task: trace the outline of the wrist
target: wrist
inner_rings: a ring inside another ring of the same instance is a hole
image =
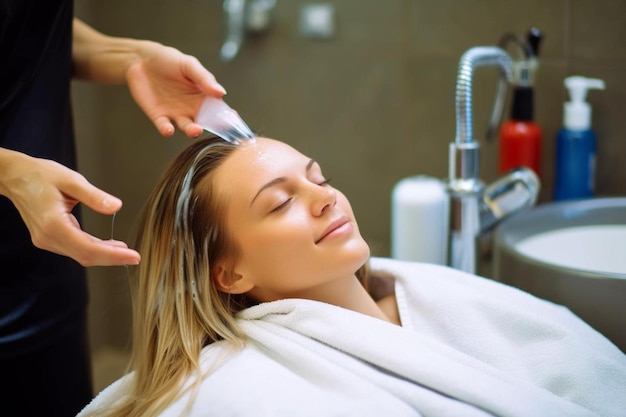
[[[26,162],[26,158],[31,158],[25,154],[15,151],[3,148],[0,148],[0,195],[6,196],[10,199],[11,184],[14,184],[18,176],[15,171],[15,167],[22,165]]]
[[[129,43],[125,46],[129,52],[126,58],[126,64],[123,73],[125,83],[128,84],[129,74],[135,68],[143,65],[157,54],[157,50],[164,47],[162,44],[152,41],[147,40],[125,39]]]
[[[132,67],[145,61],[157,44],[154,42],[129,38],[120,38],[101,35],[97,42],[85,43],[82,49],[78,46],[74,46],[74,78],[106,84],[127,84],[127,73]]]

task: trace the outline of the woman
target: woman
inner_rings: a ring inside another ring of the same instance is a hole
[[[377,277],[374,293],[366,291],[366,267],[370,250],[360,234],[350,204],[344,195],[330,185],[317,163],[284,143],[266,138],[257,138],[235,146],[214,138],[198,141],[185,150],[167,169],[147,203],[140,227],[138,247],[143,259],[135,292],[133,372],[103,391],[81,415],[157,415],[169,416],[280,415],[334,415],[377,416],[454,415],[567,416],[619,415],[625,408],[626,358],[617,348],[565,309],[495,282],[438,266],[373,258],[371,267],[388,272]]]

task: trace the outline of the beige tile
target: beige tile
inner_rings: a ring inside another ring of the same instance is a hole
[[[405,176],[416,175],[426,175],[445,178],[448,174],[448,154],[449,144],[454,141],[456,132],[455,117],[455,88],[458,58],[412,58],[407,61],[407,68],[406,93],[408,97],[404,114],[407,130],[404,141],[406,151],[403,155],[398,165],[398,169],[404,169]]]
[[[119,36],[133,37],[177,44],[181,41],[189,40],[192,36],[200,39],[204,38],[208,40],[221,38],[223,34],[223,23],[222,1],[213,1],[135,0],[131,1],[121,0],[112,0],[105,2],[91,1],[91,14],[89,22],[106,33]]]
[[[88,311],[89,328],[96,329],[89,332],[91,349],[97,350],[104,346],[111,346],[124,347],[129,345],[131,337],[131,310],[128,277],[127,272],[124,267],[90,267],[88,271],[89,306]]]
[[[125,374],[130,360],[130,354],[128,351],[108,346],[105,346],[98,350],[92,352],[92,375],[94,394],[101,392],[105,388],[113,382]]]
[[[563,58],[565,41],[564,36],[566,0],[554,1],[535,0],[525,1],[480,0],[470,1],[441,0],[437,1],[420,0],[410,2],[410,26],[409,30],[411,46],[414,53],[445,56],[458,55],[470,47],[478,45],[496,45],[504,33],[513,32],[523,37],[530,27],[536,26],[541,29],[546,37],[540,51],[541,56],[548,58]]]
[[[571,55],[573,59],[583,60],[594,65],[613,65],[620,64],[623,69],[626,64],[626,46],[624,42],[626,38],[626,2],[610,0],[571,0],[571,21],[569,25],[569,30],[571,42]]]

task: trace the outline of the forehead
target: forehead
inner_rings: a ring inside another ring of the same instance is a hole
[[[249,168],[253,170],[269,170],[276,168],[280,165],[288,164],[294,161],[305,159],[306,157],[292,147],[282,142],[267,138],[260,137],[252,141],[245,142],[239,145],[230,158],[223,164],[226,168],[231,167]]]
[[[272,139],[259,137],[255,141],[245,142],[239,145],[235,151],[226,159],[216,171],[215,176],[217,189],[241,190],[256,187],[260,184],[279,176],[286,175],[289,168],[298,168],[302,170],[304,165],[308,162],[308,158],[287,144]]]

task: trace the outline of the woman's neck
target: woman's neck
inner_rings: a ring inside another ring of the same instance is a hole
[[[395,296],[392,294],[377,303],[371,296],[355,276],[341,280],[334,281],[331,285],[326,284],[323,288],[319,288],[308,293],[303,298],[313,299],[331,304],[399,325],[400,323],[395,302]]]

